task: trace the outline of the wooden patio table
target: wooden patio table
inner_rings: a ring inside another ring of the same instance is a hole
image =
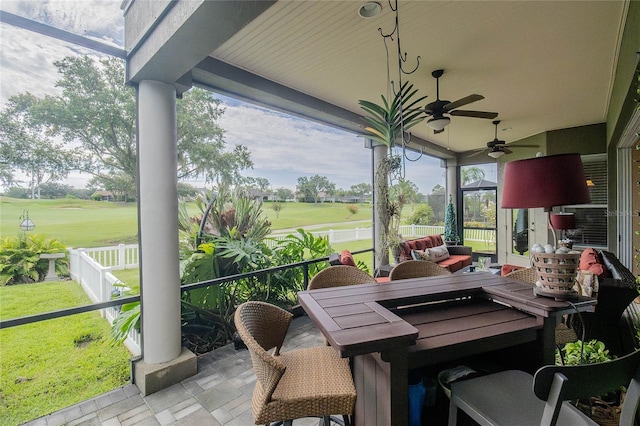
[[[504,349],[517,353],[518,366],[532,371],[545,364],[553,364],[555,360],[555,328],[561,316],[578,311],[594,312],[596,299],[581,297],[568,303],[534,295],[531,285],[520,281],[485,273],[464,274],[392,281],[384,284],[366,284],[298,292],[299,302],[333,347],[344,357],[352,357],[354,381],[358,395],[355,414],[355,425],[401,426],[408,424],[408,373],[410,369],[440,364]]]

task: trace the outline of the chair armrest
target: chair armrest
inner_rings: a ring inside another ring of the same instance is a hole
[[[600,285],[602,286],[630,288],[634,289],[637,288],[636,279],[631,271],[623,265],[615,255],[607,251],[601,250],[600,255],[604,264],[612,277],[600,278]]]
[[[471,256],[472,254],[472,248],[469,246],[447,246],[447,249],[450,255],[466,255]]]

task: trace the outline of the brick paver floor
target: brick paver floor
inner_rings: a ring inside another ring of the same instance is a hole
[[[35,420],[27,424],[33,426],[78,426],[181,425],[246,426],[254,424],[251,411],[251,396],[256,378],[253,372],[249,353],[246,349],[237,351],[231,344],[198,358],[198,374],[175,385],[153,394],[143,397],[135,385],[131,384]],[[304,316],[293,319],[284,347],[283,351],[305,347],[322,346],[324,343],[320,333],[308,317]],[[318,419],[302,419],[295,422],[295,426],[309,426],[318,424]]]

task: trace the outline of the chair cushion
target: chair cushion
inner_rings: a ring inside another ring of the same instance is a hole
[[[533,392],[533,377],[526,372],[515,370],[509,370],[501,372],[467,380],[452,383],[452,400],[462,409],[473,417],[481,416],[487,419],[487,424],[510,426],[514,425],[523,426],[540,426],[541,418],[545,406],[545,402],[537,398]],[[557,424],[570,426],[587,425],[598,425],[574,407],[564,402],[561,408]]]
[[[510,264],[503,264],[501,268],[501,276],[504,276],[516,270],[523,269],[524,269],[524,267]]]
[[[355,267],[357,266],[353,257],[350,251],[345,249],[341,252],[340,257],[340,263],[343,265],[351,266]]]

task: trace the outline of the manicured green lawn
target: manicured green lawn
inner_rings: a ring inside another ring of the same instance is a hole
[[[57,239],[69,247],[94,247],[116,245],[120,243],[132,243],[137,242],[137,209],[134,203],[127,204],[81,200],[26,200],[0,197],[0,232],[3,236],[16,236],[19,232],[20,217],[24,211],[28,211],[30,218],[35,224],[35,229],[30,233],[37,234],[44,234]]]
[[[32,233],[44,234],[56,238],[68,247],[98,247],[137,242],[137,208],[135,203],[119,203],[61,199],[53,200],[29,200],[0,197],[0,236],[16,236],[19,232],[20,217],[26,210],[36,226]],[[272,203],[268,202],[264,204],[263,211],[272,223],[272,228],[274,232],[280,229],[293,229],[310,225],[331,224],[318,229],[338,229],[370,226],[371,216],[371,204],[358,204],[359,212],[353,216],[347,209],[346,204],[332,203],[315,204],[305,203],[283,203],[283,208],[278,216],[272,209]],[[194,214],[198,213],[196,205],[190,204],[189,211]],[[368,222],[353,224],[348,223],[363,220]]]
[[[107,322],[96,311],[83,314],[0,330],[0,425],[17,425],[107,392],[128,382],[130,370],[129,360],[131,356],[124,346],[111,347],[107,342],[110,330]],[[0,287],[0,318],[5,319],[91,303],[79,285],[71,281],[28,284]]]

